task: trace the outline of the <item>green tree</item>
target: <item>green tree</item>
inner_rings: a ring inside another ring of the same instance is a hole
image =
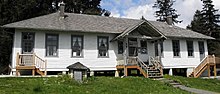
[[[191,25],[189,25],[185,28],[190,29],[197,32],[201,33],[203,24],[202,18],[201,11],[197,10],[196,11],[194,15],[193,19],[190,24]]]
[[[220,36],[220,32],[218,23],[220,22],[219,18],[220,16],[217,12],[218,10],[214,8],[214,5],[212,4],[212,0],[201,0],[203,3],[203,7],[201,11],[197,10],[195,13],[194,17],[190,25],[187,26],[187,28],[200,33],[216,38],[216,40],[209,40],[208,43],[208,48],[209,54],[213,54],[220,55],[220,50],[219,52],[220,46],[220,41],[219,43]]]
[[[156,16],[155,16],[157,19],[157,21],[165,22],[168,16],[171,16],[174,23],[181,23],[182,21],[176,19],[181,15],[179,14],[177,14],[177,10],[173,8],[172,9],[173,3],[176,1],[172,0],[157,0],[153,6],[153,8],[157,8],[158,9],[155,13]]]

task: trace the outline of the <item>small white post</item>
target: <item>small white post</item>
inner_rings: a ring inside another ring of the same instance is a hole
[[[169,75],[173,76],[171,75],[173,75],[173,71],[171,67],[170,69],[169,71]]]

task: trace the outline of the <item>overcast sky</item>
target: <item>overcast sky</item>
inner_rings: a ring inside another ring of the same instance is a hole
[[[111,13],[110,17],[111,16],[116,17],[129,18],[136,19],[140,19],[143,15],[146,19],[151,20],[156,20],[154,13],[157,10],[152,8],[152,7],[156,0],[102,0],[101,3],[101,7],[110,11]],[[176,0],[176,1],[173,6],[177,11],[178,14],[181,14],[178,19],[184,21],[181,23],[175,25],[177,25],[183,28],[185,28],[191,21],[195,12],[195,10],[201,10],[202,8],[202,4],[201,0]],[[213,0],[214,8],[216,9],[220,9],[220,0]],[[218,12],[219,14],[220,12],[220,11]]]

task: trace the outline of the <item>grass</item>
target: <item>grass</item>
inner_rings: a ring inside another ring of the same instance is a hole
[[[0,78],[0,90],[1,94],[53,94],[144,94],[148,93],[155,94],[188,94],[188,92],[180,90],[181,89],[174,88],[170,86],[155,80],[139,77],[116,78],[114,77],[92,77],[86,80],[82,83],[79,83],[74,81],[68,77],[62,77],[40,78]]]
[[[214,79],[210,79],[194,78],[190,78],[178,76],[170,76],[166,75],[165,77],[169,79],[171,79],[180,83],[186,86],[194,88],[206,90],[215,92],[219,92],[220,94],[220,80]]]

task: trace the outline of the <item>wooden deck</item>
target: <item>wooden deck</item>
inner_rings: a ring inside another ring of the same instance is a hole
[[[47,74],[47,61],[42,59],[35,54],[36,53],[30,54],[21,54],[17,53],[16,62],[16,76],[20,76],[21,75],[20,71],[23,70],[31,70],[32,72],[32,76],[35,76],[35,72],[41,75],[42,76],[46,76]]]

